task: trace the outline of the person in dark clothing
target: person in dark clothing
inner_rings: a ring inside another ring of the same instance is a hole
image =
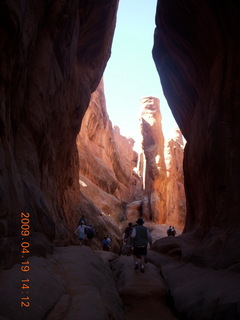
[[[167,235],[170,236],[172,235],[172,227],[170,225],[169,228],[167,230]]]
[[[145,268],[145,257],[147,253],[147,249],[148,241],[151,246],[152,244],[152,238],[151,234],[148,229],[144,226],[143,227],[144,222],[142,218],[140,218],[136,221],[137,225],[137,226],[133,228],[133,230],[131,234],[131,236],[133,239],[133,245],[134,249],[133,250],[135,265],[135,270],[139,269],[139,258],[141,263],[140,270],[142,272],[144,272]]]
[[[109,236],[107,236],[109,235],[105,236],[102,242],[102,249],[105,251],[109,251],[110,249],[111,240]]]
[[[167,230],[167,235],[170,236],[175,236],[176,235],[176,231],[174,227],[170,226]]]
[[[176,235],[176,231],[174,227],[172,227],[172,236],[175,236]]]

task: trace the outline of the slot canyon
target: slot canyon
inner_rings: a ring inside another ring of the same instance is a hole
[[[178,126],[170,139],[165,139],[162,128],[161,102],[157,97],[149,95],[141,98],[141,111],[139,119],[139,132],[142,146],[136,152],[132,138],[121,135],[121,128],[113,126],[108,114],[104,88],[104,71],[109,60],[117,19],[119,0],[40,0],[36,1],[4,0],[0,2],[0,102],[0,266],[0,320],[174,320],[238,320],[240,316],[240,155],[239,147],[240,135],[239,123],[240,119],[240,4],[238,0],[158,0],[155,19],[154,46],[150,48],[164,93]],[[153,243],[148,248],[144,275],[134,268],[134,258],[122,253],[123,233],[129,222],[134,223],[141,216],[152,235]],[[94,226],[95,236],[80,246],[75,231],[82,214],[87,220],[87,225]],[[108,234],[112,239],[110,252],[102,250],[102,240]],[[176,237],[167,236],[168,225],[176,226]]]

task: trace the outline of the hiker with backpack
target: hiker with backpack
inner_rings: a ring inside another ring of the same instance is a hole
[[[90,226],[86,226],[85,232],[86,230],[86,236],[88,240],[90,240],[94,238],[95,232],[92,226],[93,225],[88,225]]]
[[[172,227],[170,225],[169,228],[167,230],[167,235],[170,236],[172,235]]]
[[[135,266],[135,270],[139,270],[139,259],[141,264],[140,267],[140,271],[143,272],[145,271],[145,258],[147,254],[147,249],[148,241],[151,246],[152,244],[152,238],[151,234],[148,229],[144,226],[143,227],[144,222],[142,218],[138,218],[137,222],[136,220],[137,225],[133,229],[131,236],[133,239],[133,250]]]

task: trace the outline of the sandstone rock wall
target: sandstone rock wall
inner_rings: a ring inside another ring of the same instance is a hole
[[[218,267],[227,266],[239,262],[239,255],[240,239],[239,235],[240,221],[239,215],[240,203],[239,185],[240,177],[240,154],[239,150],[240,132],[239,126],[240,116],[240,92],[239,88],[240,78],[239,72],[240,62],[239,58],[240,50],[240,21],[239,17],[240,7],[238,1],[200,1],[188,0],[180,1],[176,0],[165,1],[158,1],[155,36],[153,53],[155,62],[160,76],[164,92],[177,122],[187,141],[184,159],[184,172],[187,203],[187,215],[185,231],[187,240],[190,230],[198,240],[193,248],[195,259],[199,262],[213,264]]]
[[[118,220],[124,220],[125,207],[126,203],[130,202],[137,198],[141,197],[142,193],[142,185],[140,177],[135,173],[134,168],[137,164],[138,155],[133,149],[134,142],[133,139],[122,136],[118,127],[113,127],[107,113],[103,82],[101,82],[97,89],[92,95],[89,107],[84,116],[81,129],[77,139],[80,167],[79,165],[80,179],[85,181],[85,185],[80,183],[82,192],[93,201],[98,208],[105,214],[112,216]]]
[[[12,269],[2,271],[0,275],[1,284],[0,293],[2,297],[0,304],[0,315],[1,319],[51,320],[62,319],[80,319],[84,320],[91,319],[112,319],[125,320],[122,303],[108,260],[116,259],[118,256],[112,253],[102,251],[98,253],[85,246],[81,247],[72,246],[56,248],[54,254],[50,255],[46,258],[40,257],[31,257],[29,260],[31,268],[27,276],[31,279],[30,286],[30,292],[26,293],[27,289],[23,290],[25,295],[30,298],[20,301],[20,286],[15,285],[20,282],[18,263]],[[30,302],[30,307],[18,307],[23,302]]]
[[[147,197],[143,203],[144,204],[143,209],[144,214],[156,222],[163,223],[166,218],[166,169],[164,155],[164,139],[162,131],[161,114],[160,112],[159,99],[152,97],[146,97],[141,99],[142,109],[140,120],[142,139],[142,147],[144,156],[143,175],[143,184],[144,192]],[[149,201],[150,207],[148,204]]]
[[[184,143],[181,131],[178,128],[173,131],[171,138],[166,141],[164,152],[166,168],[167,173],[166,194],[166,224],[174,226],[181,230],[185,227],[186,211],[186,199],[184,187],[183,161],[184,149]]]
[[[161,224],[169,224],[181,229],[184,227],[186,210],[185,205],[185,198],[183,180],[183,171],[182,167],[184,146],[182,136],[179,129],[168,142],[166,148],[162,128],[162,116],[161,116],[159,99],[152,97],[146,97],[141,100],[142,104],[142,109],[140,121],[141,125],[142,143],[142,153],[140,157],[139,169],[141,173],[143,181],[144,194],[142,204],[143,215],[148,219]]]
[[[0,34],[1,87],[0,92],[1,109],[0,114],[0,209],[1,253],[2,258],[11,253],[14,257],[14,249],[18,251],[20,223],[20,211],[31,213],[32,247],[39,234],[44,234],[49,240],[70,238],[70,231],[75,227],[77,216],[75,210],[79,200],[78,159],[75,140],[84,114],[89,104],[91,94],[96,88],[101,78],[109,56],[116,19],[118,0],[80,1],[22,1],[1,1],[0,8],[1,23]],[[43,244],[43,251],[48,247]]]

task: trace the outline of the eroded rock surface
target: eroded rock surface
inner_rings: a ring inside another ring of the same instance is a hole
[[[97,89],[92,95],[89,107],[84,116],[81,129],[77,139],[78,152],[79,152],[80,187],[83,194],[90,198],[101,211],[104,214],[113,216],[117,222],[124,219],[125,205],[137,198],[141,198],[142,194],[142,182],[140,178],[133,169],[137,164],[138,155],[133,149],[134,143],[133,139],[122,136],[118,127],[113,127],[107,112],[103,83],[102,81]]]
[[[31,270],[26,273],[30,281],[28,283],[31,289],[24,289],[23,295],[19,289],[22,277],[20,269],[20,265],[15,265],[14,269],[3,271],[0,275],[2,284],[0,290],[2,298],[0,302],[0,315],[6,319],[39,320],[45,319],[52,320],[61,319],[68,320],[66,319],[102,320],[113,319],[124,320],[125,318],[122,307],[122,302],[119,296],[112,273],[109,266],[93,251],[87,247],[70,247],[57,248],[53,256],[48,256],[47,259],[38,257],[33,257],[29,259]],[[31,302],[29,307],[20,307],[20,302]],[[117,256],[112,253],[109,259],[116,259]],[[20,300],[28,295],[30,300]]]
[[[1,295],[0,308],[0,319],[13,320],[17,319],[28,320],[61,320],[75,320],[79,319],[88,320],[133,320],[146,318],[150,320],[176,320],[167,304],[168,290],[165,282],[160,273],[160,269],[151,263],[147,263],[144,274],[134,270],[134,262],[132,257],[119,256],[111,252],[95,251],[87,247],[68,246],[56,248],[53,255],[49,255],[45,258],[39,257],[30,257],[29,262],[31,269],[27,274],[29,288],[19,292],[19,284],[23,279],[19,264],[8,270],[2,271],[0,275],[1,284],[0,291]],[[18,307],[21,301],[30,303],[30,307],[24,308]],[[29,297],[25,300],[20,298]]]
[[[19,241],[20,213],[28,211],[31,215],[32,238],[31,243],[39,242],[38,233],[50,240],[57,239],[61,241],[69,238],[76,225],[78,217],[76,206],[79,201],[78,158],[75,140],[80,128],[81,121],[90,101],[90,96],[100,81],[109,56],[115,24],[118,0],[104,1],[45,1],[29,2],[15,1],[2,1],[0,5],[1,19],[1,38],[0,42],[1,78],[0,99],[1,103],[0,122],[1,127],[0,162],[0,202],[1,256],[5,258],[10,252],[12,261],[16,261]],[[42,250],[50,252],[51,248],[43,244]]]
[[[159,269],[151,263],[147,263],[145,267],[145,273],[143,274],[138,270],[134,270],[134,263],[132,257],[122,256],[111,263],[117,283],[119,294],[123,301],[125,315],[127,320],[143,319],[156,320],[175,320],[175,317],[166,303],[168,291],[163,278],[161,277]]]
[[[184,148],[184,144],[182,134],[180,130],[177,127],[172,134],[172,137],[167,140],[165,144],[164,154],[165,158],[166,170],[167,174],[166,191],[166,219],[165,223],[179,228],[183,229],[185,225],[186,211],[186,202],[184,186],[183,162]]]
[[[205,1],[198,2],[191,0],[182,1],[174,0],[167,1],[159,0],[157,9],[156,20],[157,27],[155,33],[153,55],[161,80],[163,89],[173,114],[187,142],[184,157],[184,166],[185,188],[187,203],[187,213],[184,239],[188,242],[194,239],[195,245],[188,257],[201,263],[214,265],[219,268],[234,265],[240,271],[240,238],[239,234],[240,224],[239,212],[240,206],[239,188],[240,174],[240,156],[239,147],[240,133],[239,126],[240,116],[239,69],[240,37],[239,39],[240,24],[239,13],[240,9],[238,1],[211,2]]]
[[[238,284],[240,281],[240,275],[235,273],[230,270],[218,270],[210,268],[203,268],[191,263],[186,263],[177,258],[176,252],[170,251],[175,249],[169,241],[168,253],[172,252],[172,258],[165,255],[160,255],[153,251],[149,251],[148,256],[149,261],[160,268],[161,272],[169,291],[169,296],[172,307],[175,311],[179,319],[200,320],[200,319],[213,320],[225,319],[238,320],[240,315],[240,289]],[[168,237],[166,241],[170,240]],[[179,238],[177,241],[181,241]]]
[[[183,169],[182,165],[183,160],[184,144],[180,130],[176,129],[171,138],[165,142],[162,130],[162,118],[160,110],[160,104],[159,99],[152,97],[146,97],[141,99],[142,105],[141,117],[140,117],[142,140],[142,151],[140,155],[138,167],[143,180],[143,190],[142,212],[146,219],[150,219],[155,223],[174,225],[175,227],[183,229],[185,221],[186,210],[184,189],[183,180]]]
[[[143,203],[143,211],[146,216],[156,222],[162,223],[165,222],[166,216],[166,168],[164,156],[164,139],[162,131],[161,114],[160,112],[159,99],[152,97],[141,98],[142,105],[141,122],[142,146],[145,160],[143,166],[143,186],[146,197],[145,201]]]

